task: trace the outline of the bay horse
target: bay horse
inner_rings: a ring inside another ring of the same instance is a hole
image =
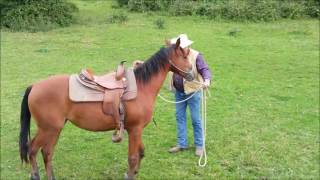
[[[55,75],[39,82],[33,84],[27,88],[22,101],[21,108],[21,125],[19,143],[20,157],[23,162],[31,164],[31,179],[40,179],[39,172],[36,160],[36,154],[40,148],[44,161],[46,173],[48,180],[54,179],[52,163],[54,148],[64,124],[69,121],[80,128],[91,131],[108,131],[116,128],[116,123],[112,116],[104,114],[102,108],[102,102],[74,102],[69,99],[68,84],[70,75]],[[190,62],[187,59],[187,53],[180,46],[180,38],[174,44],[168,47],[163,47],[145,62],[134,69],[138,91],[137,97],[133,100],[123,102],[126,110],[125,129],[128,134],[128,168],[125,179],[134,179],[138,171],[141,160],[144,155],[144,146],[142,142],[142,133],[145,126],[149,123],[152,118],[153,110],[157,95],[165,79],[168,72],[172,71],[179,74],[188,80],[193,80]],[[37,132],[31,141],[30,136],[30,121],[31,115],[36,122]]]

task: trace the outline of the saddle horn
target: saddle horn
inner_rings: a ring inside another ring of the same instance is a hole
[[[124,60],[122,61],[121,61],[117,68],[115,77],[118,81],[124,78],[125,72],[125,68],[124,63],[127,61]]]

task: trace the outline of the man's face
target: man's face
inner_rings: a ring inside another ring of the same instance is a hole
[[[183,50],[186,56],[188,56],[190,52],[190,46],[183,48]]]

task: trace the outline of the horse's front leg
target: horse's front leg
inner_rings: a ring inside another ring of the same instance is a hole
[[[142,143],[142,128],[136,128],[128,130],[129,138],[129,143],[128,162],[129,168],[127,173],[126,178],[130,180],[135,178],[135,174],[137,174],[139,169],[140,163],[141,160],[144,155],[144,147]]]

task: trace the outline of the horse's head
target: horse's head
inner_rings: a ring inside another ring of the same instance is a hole
[[[186,79],[188,81],[192,81],[194,78],[194,76],[192,72],[192,65],[190,61],[188,60],[187,55],[188,57],[188,52],[187,50],[180,47],[180,38],[178,38],[175,44],[174,44],[169,47],[170,49],[169,55],[170,71],[171,71],[180,75]]]

